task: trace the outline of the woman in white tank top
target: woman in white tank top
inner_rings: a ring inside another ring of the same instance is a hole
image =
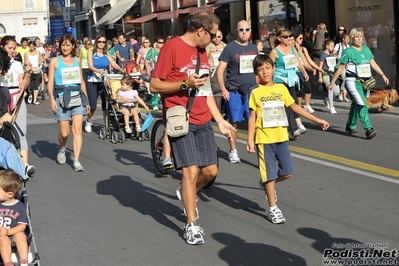
[[[42,55],[36,50],[35,43],[34,41],[30,41],[29,44],[29,51],[25,53],[24,58],[25,65],[31,65],[32,69],[31,79],[28,90],[28,98],[27,103],[32,103],[36,105],[40,105],[37,99],[38,95],[38,90],[41,80],[42,73],[41,71],[42,59]]]

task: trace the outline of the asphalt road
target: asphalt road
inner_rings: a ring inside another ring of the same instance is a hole
[[[278,203],[287,221],[284,225],[272,225],[266,218],[268,208],[263,192],[258,186],[259,175],[256,155],[245,152],[245,126],[240,129],[238,149],[243,163],[232,165],[227,160],[228,145],[226,140],[218,135],[217,142],[220,149],[220,172],[212,188],[200,190],[198,197],[199,220],[205,232],[205,244],[200,246],[188,246],[182,238],[182,230],[185,219],[182,209],[182,203],[175,197],[175,189],[179,186],[180,172],[172,172],[167,178],[156,174],[151,157],[149,143],[130,140],[122,144],[112,144],[109,139],[99,140],[98,133],[102,125],[101,117],[97,113],[93,133],[85,133],[81,162],[85,169],[83,173],[74,173],[70,159],[64,166],[56,163],[58,127],[45,100],[38,106],[29,105],[28,139],[30,146],[30,163],[36,165],[36,174],[27,184],[33,226],[42,265],[62,266],[95,265],[194,265],[198,266],[207,265],[283,265],[323,265],[323,253],[325,249],[334,248],[337,244],[356,243],[386,244],[385,250],[399,249],[398,210],[399,195],[398,136],[398,116],[386,114],[371,114],[371,120],[378,133],[376,138],[367,141],[362,131],[357,137],[348,136],[344,131],[348,110],[338,109],[338,115],[329,115],[317,100],[313,101],[316,115],[330,122],[332,128],[325,132],[303,119],[308,131],[297,140],[289,143],[295,163],[295,174],[290,180],[277,184]],[[68,143],[68,149],[72,148],[72,138]]]

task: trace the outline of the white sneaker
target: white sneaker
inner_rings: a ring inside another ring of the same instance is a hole
[[[306,131],[306,129],[303,124],[302,124],[298,126],[301,134],[305,133]]]
[[[333,114],[337,114],[337,113],[334,107],[331,107],[330,109],[330,113]]]
[[[34,101],[33,102],[34,105],[39,105],[40,104],[37,99]]]
[[[84,126],[85,132],[89,133],[92,132],[92,122],[86,121],[85,124],[85,128]]]
[[[191,222],[190,224],[186,224],[184,228],[184,231],[183,238],[187,241],[185,242],[191,245],[197,245],[204,244],[204,240],[202,235],[205,235],[203,230],[198,222]]]
[[[345,98],[344,101],[346,102],[350,102],[352,101],[347,98]]]
[[[309,113],[314,113],[314,109],[309,105],[304,105],[303,107],[305,111],[307,111]]]
[[[155,105],[152,109],[154,110],[152,111],[156,111],[160,109],[156,106]]]
[[[233,150],[235,151],[231,151],[229,154],[229,159],[230,163],[241,163],[241,161],[239,157],[238,158],[238,154],[237,150]]]
[[[28,101],[27,101],[30,105],[32,102],[33,99],[31,94],[28,98]]]
[[[323,101],[323,102],[328,109],[330,109],[330,105],[328,100],[326,97]]]
[[[142,131],[140,125],[136,125],[135,128],[136,128],[136,132],[138,132],[138,133]]]
[[[125,132],[129,134],[133,132],[132,131],[130,127],[128,126],[126,127],[125,128]]]
[[[278,208],[277,208],[273,211],[268,213],[270,214],[266,217],[274,224],[281,224],[286,222],[285,218],[284,218],[282,213],[280,209]]]
[[[340,94],[338,96],[339,101],[341,101],[341,103],[344,99],[343,100],[343,96],[344,95]]]

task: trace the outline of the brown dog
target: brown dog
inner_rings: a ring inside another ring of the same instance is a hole
[[[391,105],[396,102],[399,98],[397,91],[394,89],[389,89],[391,90],[386,90],[376,91],[372,92],[368,98],[366,99],[368,108],[373,107],[377,107],[379,112],[386,110],[394,111],[394,107]]]

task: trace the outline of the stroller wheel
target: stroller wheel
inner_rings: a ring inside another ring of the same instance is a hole
[[[121,131],[119,133],[119,139],[121,143],[124,143],[125,141],[125,133]]]
[[[117,143],[118,143],[119,136],[118,132],[114,131],[113,133],[112,131],[111,139],[112,143],[116,144]]]
[[[101,128],[99,134],[100,139],[103,140],[106,138],[107,134],[107,132],[106,128]]]

